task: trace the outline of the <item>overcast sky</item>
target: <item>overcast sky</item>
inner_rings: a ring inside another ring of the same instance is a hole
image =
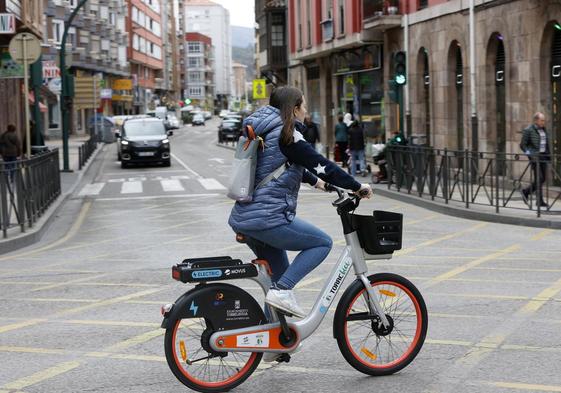
[[[246,27],[253,28],[255,23],[254,0],[212,0],[216,3],[220,4],[229,10],[230,14],[230,19],[231,25],[236,26],[241,26]]]

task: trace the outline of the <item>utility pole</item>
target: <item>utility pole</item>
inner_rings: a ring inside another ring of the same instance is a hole
[[[69,134],[69,106],[71,102],[69,87],[68,73],[66,69],[66,44],[68,32],[74,19],[81,8],[86,4],[88,0],[80,0],[80,2],[72,12],[69,18],[65,23],[65,27],[61,42],[60,59],[60,65],[62,85],[61,109],[62,125],[63,149],[63,172],[70,172],[69,163],[69,148],[68,144]]]

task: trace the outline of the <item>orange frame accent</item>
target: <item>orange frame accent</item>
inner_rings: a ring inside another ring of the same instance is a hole
[[[288,352],[296,347],[299,341],[299,335],[297,331],[291,328],[291,331],[296,334],[297,339],[294,345],[290,347],[286,347],[281,344],[279,340],[279,337],[282,332],[281,326],[270,329],[249,331],[244,333],[225,336],[220,336],[216,339],[215,343],[216,347],[222,349],[226,350],[237,349],[243,349],[245,350],[254,348],[255,349],[266,349],[285,350]],[[269,347],[237,347],[237,337],[260,333],[264,333],[265,332],[269,332]],[[218,342],[223,339],[223,345],[219,345]]]

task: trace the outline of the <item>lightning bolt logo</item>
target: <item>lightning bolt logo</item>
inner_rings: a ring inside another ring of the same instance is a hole
[[[193,312],[193,316],[196,316],[198,310],[198,306],[196,306],[194,302],[193,300],[190,306],[190,310]]]

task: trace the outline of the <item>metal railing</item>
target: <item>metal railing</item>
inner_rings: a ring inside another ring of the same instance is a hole
[[[19,227],[21,232],[25,232],[26,226],[30,228],[47,209],[50,205],[61,193],[61,184],[59,170],[59,149],[54,150],[34,156],[30,159],[11,162],[0,161],[0,228],[3,238],[7,238],[10,229]]]
[[[79,162],[79,170],[83,169],[82,168],[97,148],[98,143],[96,137],[92,136],[78,148]]]
[[[561,214],[561,176],[558,168],[561,161],[561,156],[552,156],[548,159],[533,156],[529,158],[522,154],[493,153],[468,151],[457,151],[414,146],[388,146],[385,151],[388,168],[388,188],[422,197],[429,197],[433,200],[441,200],[448,205],[449,201],[462,202],[467,210],[472,205],[492,206],[497,214],[502,209],[535,209],[538,218],[544,213]],[[522,191],[533,184],[534,192],[527,193],[528,203],[524,201]],[[542,206],[540,202],[543,198],[547,206]],[[545,176],[539,171],[543,166]],[[542,188],[536,185],[543,182]]]

